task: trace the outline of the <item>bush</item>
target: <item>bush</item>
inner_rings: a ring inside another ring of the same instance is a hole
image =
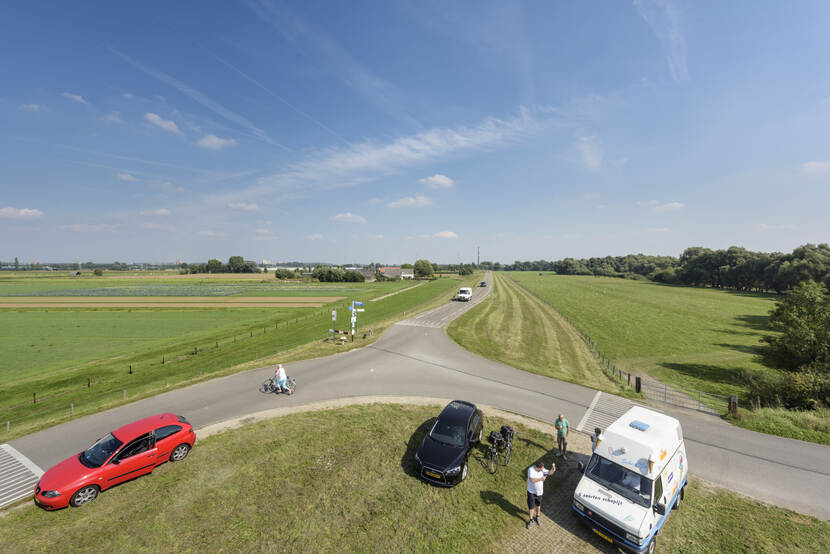
[[[295,273],[287,269],[282,268],[278,268],[275,272],[275,277],[282,280],[286,279],[290,279],[295,277]]]
[[[97,269],[94,269],[93,274],[96,276],[102,276],[103,274],[103,270],[99,268],[95,268]]]
[[[746,400],[746,404],[754,408],[767,407],[783,407],[788,409],[809,410],[815,410],[824,407],[830,407],[830,375],[827,367],[820,367],[813,365],[804,367],[799,371],[784,373],[758,372],[744,372],[743,376],[747,384],[748,391]]]

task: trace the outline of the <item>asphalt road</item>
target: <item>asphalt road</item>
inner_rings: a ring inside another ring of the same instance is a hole
[[[279,406],[296,405],[338,398],[373,395],[418,396],[441,398],[454,397],[497,407],[552,423],[559,412],[564,412],[574,427],[582,420],[597,395],[595,390],[525,372],[482,358],[459,347],[446,335],[444,327],[453,319],[486,297],[491,288],[475,288],[471,303],[451,303],[393,326],[372,346],[329,357],[288,364],[288,373],[297,380],[297,391],[293,396],[261,394],[257,387],[273,373],[270,367],[252,370],[179,389],[104,412],[75,420],[13,441],[10,445],[44,470],[80,450],[114,428],[150,414],[169,411],[187,416],[196,428]],[[713,417],[659,406],[682,421],[691,473],[742,494],[827,520],[830,519],[830,447],[766,435],[730,426]],[[616,416],[621,404],[612,396],[604,393],[592,411]]]

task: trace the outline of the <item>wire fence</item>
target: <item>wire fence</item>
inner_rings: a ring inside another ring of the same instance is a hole
[[[589,335],[585,332],[571,319],[548,304],[551,308],[575,330],[595,355],[601,369],[607,378],[624,389],[630,389],[643,394],[650,400],[720,416],[727,413],[735,399],[731,397],[668,385],[648,376],[634,373],[617,367],[599,348]],[[515,284],[529,294],[536,296],[533,292],[519,282],[511,279]]]

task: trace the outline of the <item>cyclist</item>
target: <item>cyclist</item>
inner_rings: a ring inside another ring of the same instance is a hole
[[[279,392],[285,392],[286,388],[287,378],[285,370],[282,364],[278,364],[275,368],[274,373],[274,379]]]

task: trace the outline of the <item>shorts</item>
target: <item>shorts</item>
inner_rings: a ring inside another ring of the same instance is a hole
[[[542,495],[537,495],[529,491],[527,493],[527,501],[528,509],[532,510],[536,507],[540,506],[541,504]]]
[[[287,379],[281,379],[276,382],[278,387],[285,388],[287,383]]]

